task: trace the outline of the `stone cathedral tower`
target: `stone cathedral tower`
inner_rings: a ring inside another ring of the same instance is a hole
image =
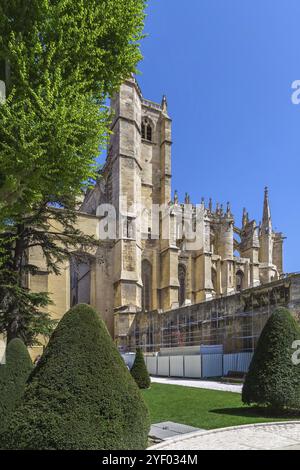
[[[59,279],[46,271],[42,258],[40,274],[29,279],[29,286],[34,290],[47,290],[52,293],[54,304],[51,308],[56,317],[61,317],[72,304],[83,302],[90,303],[99,311],[119,346],[126,346],[127,336],[137,312],[157,311],[163,313],[172,309],[224,296],[279,279],[283,272],[282,250],[283,235],[273,231],[267,188],[264,197],[262,224],[257,226],[244,209],[241,227],[237,226],[229,203],[225,207],[217,202],[214,208],[211,200],[206,204],[203,198],[193,205],[187,192],[183,203],[179,202],[177,191],[171,195],[171,170],[172,122],[168,114],[167,101],[165,96],[160,104],[144,99],[135,78],[131,78],[125,82],[111,101],[113,117],[106,161],[97,184],[86,195],[78,213],[78,224],[80,229],[101,239],[100,247],[93,253],[89,253],[87,262],[76,262],[76,256],[66,264]],[[114,233],[106,237],[101,236],[101,225],[109,213],[116,216],[117,221]],[[196,228],[196,242],[188,237],[188,227]],[[34,252],[30,255],[36,263],[40,255]],[[157,215],[155,211],[156,207],[165,208]],[[164,222],[167,222],[168,236],[164,232]]]
[[[97,207],[103,203],[111,204],[115,207],[118,220],[116,238],[105,251],[105,258],[110,257],[114,272],[108,273],[113,284],[113,295],[111,299],[111,317],[114,317],[114,334],[119,338],[126,334],[136,312],[143,310],[162,309],[166,310],[178,304],[178,249],[175,239],[161,239],[159,232],[155,235],[152,220],[153,205],[169,205],[171,197],[171,120],[168,115],[166,98],[164,96],[161,105],[144,99],[136,81],[132,78],[122,85],[119,93],[112,98],[111,105],[114,115],[111,129],[112,135],[108,149],[107,159],[100,179],[95,189],[86,196],[81,211],[97,215]]]
[[[180,306],[199,302],[278,279],[282,272],[282,234],[273,234],[267,189],[265,195],[262,224],[259,228],[253,220],[249,220],[248,213],[244,210],[242,228],[237,228],[228,202],[225,211],[219,203],[214,210],[211,200],[206,208],[204,200],[198,206],[202,208],[200,245],[191,248],[186,240],[184,230],[178,231],[178,221],[174,215],[181,213],[184,219],[184,207],[190,207],[192,224],[197,210],[186,193],[184,204],[179,203],[176,191],[173,200],[171,194],[171,120],[168,114],[166,97],[160,104],[144,99],[136,80],[132,78],[122,85],[120,91],[111,101],[114,116],[111,129],[112,133],[106,162],[96,188],[87,195],[81,208],[82,212],[97,215],[97,207],[105,202],[115,206],[118,221],[116,239],[104,248],[103,257],[109,259],[110,269],[106,271],[105,284],[108,288],[101,295],[110,299],[104,303],[109,312],[109,325],[114,317],[114,336],[120,340],[126,335],[136,312],[158,310],[163,312]],[[153,227],[153,205],[173,207],[169,214],[169,237],[162,237],[161,218],[158,230]]]

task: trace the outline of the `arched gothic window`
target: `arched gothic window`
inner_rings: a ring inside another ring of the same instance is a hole
[[[216,269],[212,268],[211,271],[211,279],[214,291],[217,293],[217,274]]]
[[[240,270],[236,272],[236,289],[237,291],[241,291],[243,288],[243,281],[244,275],[242,271]]]
[[[141,131],[142,129],[142,139],[144,139],[150,142],[152,142],[152,136],[153,132],[152,129],[152,125],[149,119],[148,118],[144,118],[142,122]]]
[[[178,298],[180,307],[182,305],[183,305],[186,299],[186,269],[184,265],[180,264],[179,263],[178,270],[179,290],[179,298]]]
[[[70,299],[71,307],[80,303],[90,304],[91,273],[91,264],[88,259],[84,260],[77,257],[73,255],[70,260]]]
[[[142,263],[142,281],[143,285],[142,292],[142,308],[144,312],[151,311],[152,307],[152,268],[151,263],[147,260],[143,260]]]

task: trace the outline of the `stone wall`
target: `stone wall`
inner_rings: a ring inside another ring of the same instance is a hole
[[[259,335],[268,318],[277,307],[282,306],[289,308],[295,317],[300,321],[300,274],[295,274],[262,286],[244,290],[240,293],[226,296],[161,313],[157,311],[136,314],[128,336],[128,348],[134,350],[137,345],[143,346],[145,351],[159,351],[161,347],[193,346],[203,344],[209,345],[216,344],[223,344],[225,353],[248,351],[253,351],[256,346]]]

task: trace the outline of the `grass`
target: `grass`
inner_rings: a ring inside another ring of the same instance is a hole
[[[291,415],[272,415],[265,409],[259,409],[255,407],[244,406],[241,401],[241,396],[237,393],[210,390],[171,385],[160,384],[152,383],[150,389],[143,391],[144,397],[149,407],[152,423],[156,423],[166,421],[172,421],[205,429],[213,429],[231,426],[292,419],[299,419],[299,417],[291,417]]]

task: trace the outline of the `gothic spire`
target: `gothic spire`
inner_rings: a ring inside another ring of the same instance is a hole
[[[231,212],[231,206],[229,201],[228,200],[227,205],[226,212],[227,216],[231,216],[232,215]]]
[[[245,227],[249,221],[248,213],[246,209],[247,208],[243,208],[242,224],[242,228],[246,228]]]
[[[186,191],[185,196],[185,204],[190,204],[190,197],[188,193]]]
[[[270,207],[269,202],[268,191],[268,187],[265,187],[264,198],[263,212],[262,225],[262,229],[266,231],[272,231],[272,225]]]

